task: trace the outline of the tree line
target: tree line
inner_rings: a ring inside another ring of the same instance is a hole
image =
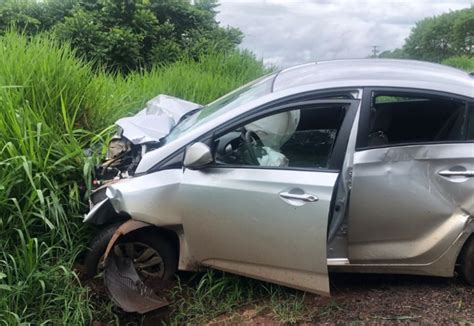
[[[110,71],[126,72],[143,69],[159,64],[169,64],[185,57],[198,59],[201,54],[213,52],[223,52],[235,50],[242,39],[242,32],[236,28],[219,26],[216,17],[218,4],[217,0],[196,0],[192,3],[188,0],[19,0],[3,0],[0,5],[0,35],[12,28],[24,34],[31,36],[42,33],[50,33],[61,41],[68,41],[75,50],[78,55]]]
[[[455,11],[451,11],[440,15],[426,18],[416,23],[402,48],[382,52],[378,57],[385,58],[406,58],[436,62],[448,62],[452,61],[454,57],[472,62],[474,55],[474,5],[469,8]]]
[[[244,36],[238,28],[220,26],[216,18],[219,0],[27,0],[0,0],[0,35],[12,28],[28,36],[44,33],[50,34],[62,41],[68,41],[79,56],[91,62],[96,66],[112,71],[125,73],[174,62],[184,58],[191,58],[197,60],[203,54],[235,51]],[[474,6],[468,8],[426,18],[416,23],[402,48],[382,52],[377,57],[413,59],[447,63],[466,69],[474,69]]]

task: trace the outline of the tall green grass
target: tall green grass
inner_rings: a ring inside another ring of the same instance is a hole
[[[265,73],[263,65],[247,53],[213,54],[200,58],[199,62],[184,60],[168,66],[126,76],[115,76],[92,70],[90,65],[77,59],[70,47],[45,36],[27,38],[12,32],[0,37],[0,322],[6,325],[26,323],[83,324],[91,322],[95,307],[90,303],[88,290],[82,286],[73,270],[73,264],[88,242],[89,233],[81,219],[86,209],[84,202],[95,158],[88,158],[82,150],[101,140],[102,132],[119,117],[133,113],[140,109],[147,100],[162,92],[200,103],[209,102],[240,85]]]

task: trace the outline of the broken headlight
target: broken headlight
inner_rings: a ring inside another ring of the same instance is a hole
[[[106,160],[116,159],[122,156],[126,153],[128,153],[131,149],[131,143],[127,140],[123,138],[119,138],[115,139],[112,139],[109,143],[108,150],[107,148]]]

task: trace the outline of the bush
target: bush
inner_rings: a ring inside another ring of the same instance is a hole
[[[228,27],[220,27],[216,20],[216,9],[218,5],[216,0],[196,0],[193,5],[189,0],[34,0],[0,0],[0,35],[13,25],[31,36],[46,31],[53,33],[61,40],[70,42],[78,55],[112,71],[126,72],[147,68],[157,64],[165,64],[176,61],[184,57],[191,57],[195,59],[204,53],[212,51],[226,52],[235,50],[242,39],[242,34],[239,29]]]
[[[470,72],[474,72],[474,57],[462,56],[455,56],[449,58],[442,61],[443,64],[451,66],[460,69]]]
[[[87,290],[81,286],[73,269],[74,262],[88,240],[88,233],[82,222],[82,214],[87,210],[84,201],[95,158],[87,158],[82,150],[100,140],[100,136],[118,117],[138,111],[148,99],[160,93],[165,93],[201,103],[205,103],[264,73],[263,65],[248,53],[213,54],[200,57],[200,63],[190,59],[183,60],[169,66],[153,68],[150,72],[138,72],[125,76],[116,76],[103,72],[95,73],[90,64],[78,60],[73,50],[68,45],[60,45],[48,36],[24,37],[11,32],[0,38],[0,320],[7,324],[48,322],[52,324],[85,324],[91,321],[94,310]]]

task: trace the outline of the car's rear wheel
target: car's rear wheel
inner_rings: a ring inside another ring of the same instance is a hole
[[[177,251],[171,243],[149,228],[145,228],[136,231],[119,238],[113,248],[115,255],[125,258],[131,259],[137,273],[143,281],[149,278],[157,279],[168,280],[174,275],[177,269],[178,257]],[[104,228],[94,239],[91,243],[90,248],[85,260],[85,278],[91,278],[102,272],[104,267],[103,258],[108,244],[114,233],[120,224],[115,224]]]
[[[461,262],[460,260],[461,265],[460,272],[465,281],[472,286],[474,286],[474,236],[471,237],[466,244],[463,249],[461,253]]]

